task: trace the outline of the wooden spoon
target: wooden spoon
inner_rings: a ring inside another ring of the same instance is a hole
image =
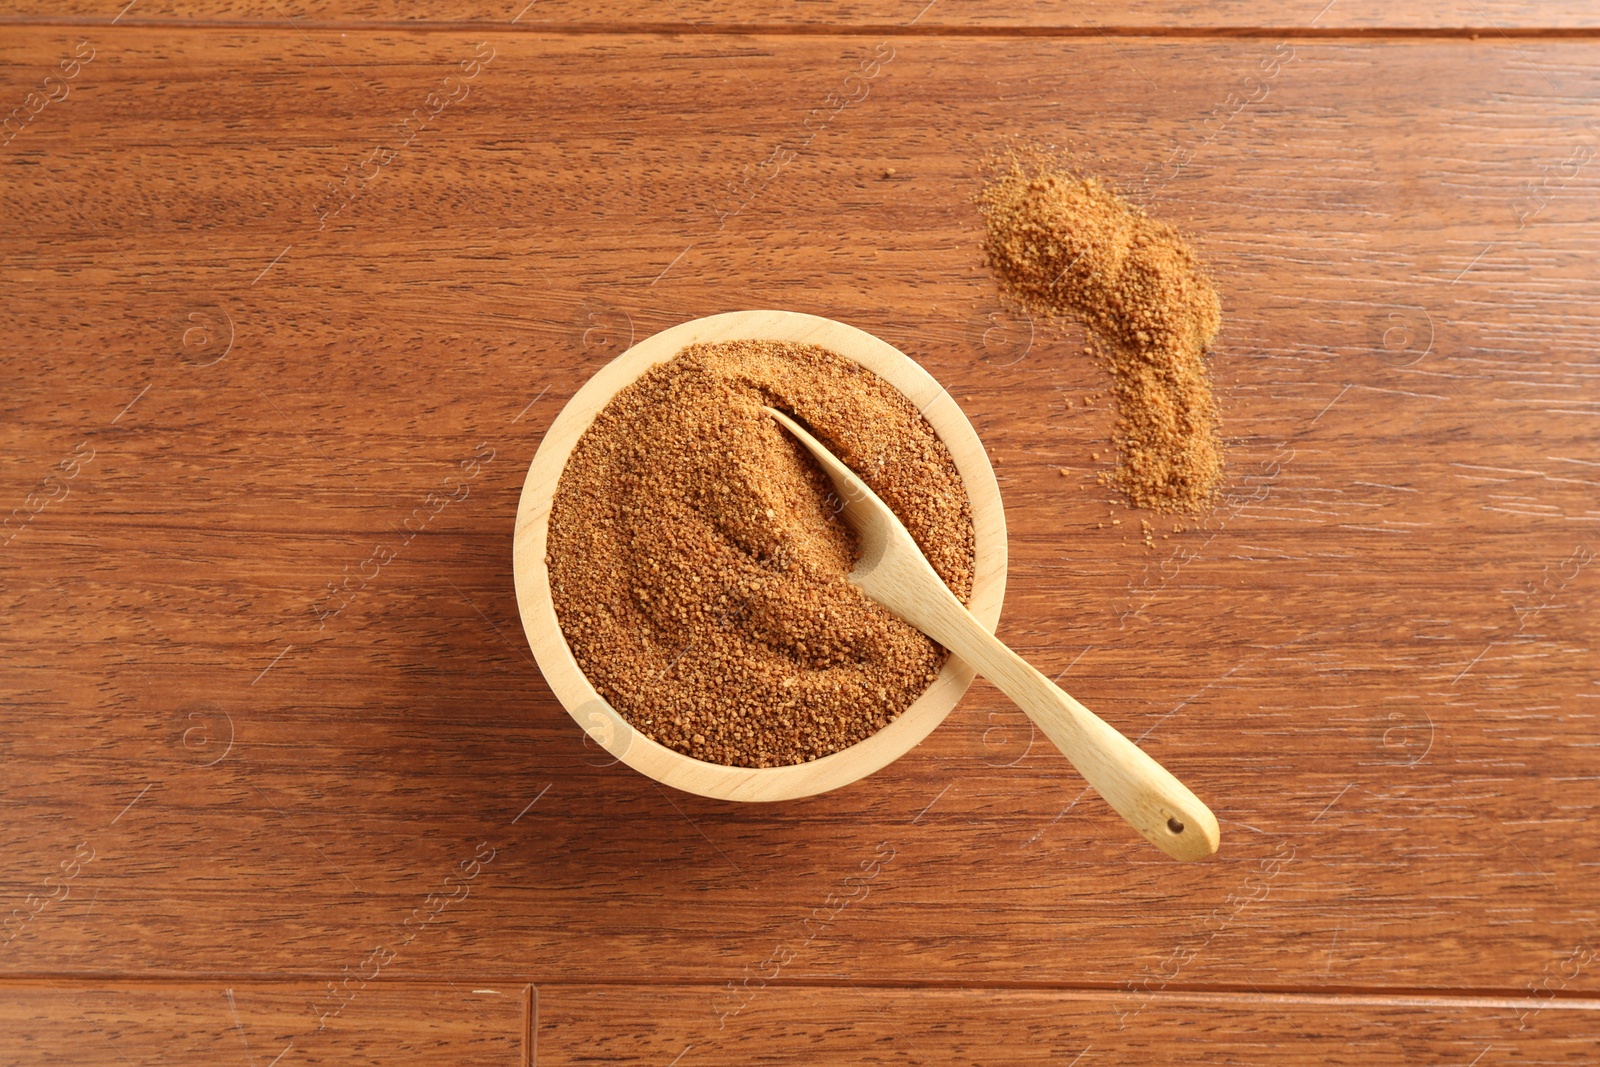
[[[860,537],[862,556],[850,577],[867,595],[950,650],[1012,698],[1128,823],[1169,856],[1181,860],[1198,860],[1214,854],[1220,843],[1216,817],[1195,795],[1149,755],[1063,691],[981,626],[933,569],[905,527],[868,486],[807,431],[784,413],[769,407],[764,409],[808,449],[831,479],[843,502],[842,515]]]

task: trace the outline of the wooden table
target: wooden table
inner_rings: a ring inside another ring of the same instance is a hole
[[[1597,304],[1600,300],[1600,12],[1585,4],[1180,3],[1170,0],[785,3],[452,0],[427,22],[397,0],[13,0],[0,36],[3,358],[0,727],[0,1063],[99,1064],[967,1063],[1594,1064],[1600,1044],[1600,690]],[[917,358],[960,398],[999,467],[1013,554],[1002,636],[1206,796],[1223,822],[1221,854],[1179,866],[1138,841],[996,691],[980,683],[929,741],[882,773],[836,793],[778,806],[736,806],[667,791],[599,753],[550,697],[519,630],[509,543],[521,481],[544,428],[587,376],[631,342],[689,317],[752,306],[816,312],[872,330]],[[980,258],[973,197],[983,157],[1011,142],[1061,144],[1196,239],[1226,306],[1215,370],[1230,441],[1230,477],[1214,514],[1141,543],[1138,518],[1095,483],[1113,461],[1105,380],[1072,333],[1006,310]]]

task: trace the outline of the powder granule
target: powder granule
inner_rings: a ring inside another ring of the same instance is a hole
[[[760,409],[767,404],[800,418],[897,513],[945,582],[964,600],[971,591],[974,535],[967,495],[948,451],[909,400],[859,364],[816,346],[768,340],[692,345],[617,393],[581,437],[562,474],[552,505],[547,552],[552,597],[567,644],[590,682],[631,725],[663,745],[709,762],[753,768],[807,762],[857,743],[899,716],[932,682],[947,655],[940,646],[865,596],[846,576],[858,558],[855,536],[841,520],[831,484],[802,446]]]
[[[1206,354],[1221,325],[1220,303],[1195,254],[1173,227],[1148,217],[1094,178],[1079,177],[1047,164],[1015,162],[978,195],[987,226],[985,252],[1006,293],[1036,314],[1076,318],[1088,330],[1094,350],[1111,368],[1118,411],[1114,434],[1121,458],[1113,480],[1134,505],[1155,510],[1198,512],[1211,500],[1220,482],[1223,467],[1219,417],[1207,373]]]

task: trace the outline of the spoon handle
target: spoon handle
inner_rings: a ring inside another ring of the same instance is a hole
[[[938,626],[922,628],[999,688],[1030,717],[1109,804],[1144,837],[1174,859],[1195,860],[1212,855],[1219,847],[1219,829],[1215,816],[1203,802],[1152,757],[1057,686],[980,625],[957,601],[938,612]]]

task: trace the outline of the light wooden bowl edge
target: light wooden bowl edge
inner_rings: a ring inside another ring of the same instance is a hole
[[[687,792],[732,801],[770,801],[793,799],[839,788],[873,773],[915,747],[950,713],[975,677],[968,665],[950,657],[933,684],[895,721],[852,747],[807,763],[777,768],[738,768],[696,760],[667,748],[631,728],[589,684],[567,645],[554,609],[545,559],[550,508],[559,477],[579,438],[611,397],[650,368],[695,342],[751,338],[818,343],[871,369],[916,404],[949,449],[967,490],[975,527],[975,568],[970,610],[991,632],[997,624],[1003,602],[1007,558],[1006,531],[998,484],[981,442],[958,404],[918,363],[877,337],[837,321],[790,311],[729,312],[686,322],[646,338],[596,372],[559,413],[542,440],[528,471],[519,503],[513,546],[515,587],[524,630],[540,668],[557,699],[594,741],[640,773]]]

